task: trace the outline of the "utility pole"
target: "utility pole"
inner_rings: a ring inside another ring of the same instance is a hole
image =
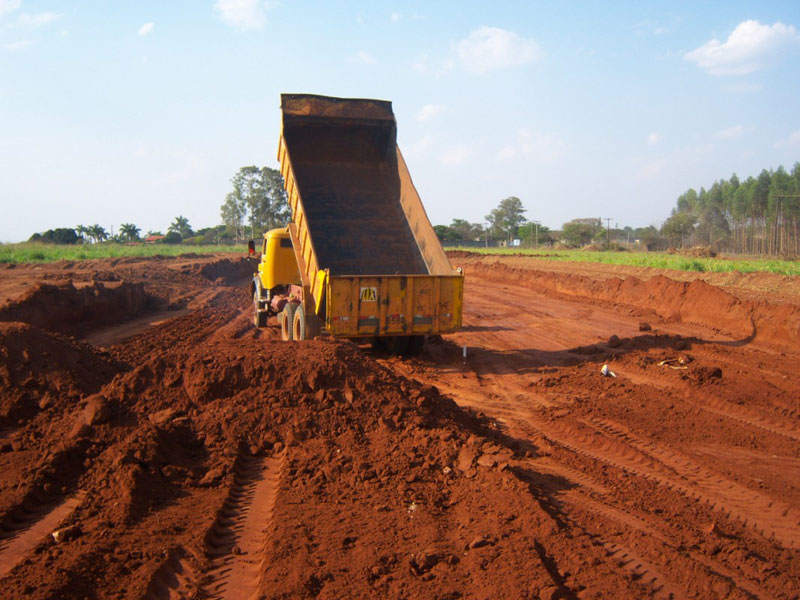
[[[535,242],[536,240],[535,246],[538,250],[538,226],[540,223],[540,221],[532,221],[532,224],[535,225]]]
[[[607,246],[610,246],[610,221],[614,218],[604,218],[607,222]]]

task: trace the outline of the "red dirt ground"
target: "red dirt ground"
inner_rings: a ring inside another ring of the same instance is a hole
[[[643,273],[511,257],[454,256],[467,273],[464,326],[460,333],[429,341],[420,358],[392,358],[345,341],[280,342],[274,325],[261,331],[252,327],[247,279],[254,266],[245,259],[197,255],[180,258],[106,260],[10,268],[0,272],[0,579],[5,597],[56,598],[799,598],[800,564],[800,389],[796,373],[800,349],[800,305],[791,289],[772,278],[680,281],[669,272]],[[604,363],[617,377],[600,375]]]

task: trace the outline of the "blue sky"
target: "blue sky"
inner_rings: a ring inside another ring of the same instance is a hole
[[[133,222],[143,230],[163,230],[180,213],[196,228],[220,223],[219,210],[235,172],[244,165],[276,166],[280,92],[391,99],[398,122],[398,141],[433,224],[448,224],[455,217],[478,223],[504,196],[519,196],[527,210],[526,216],[554,228],[576,217],[610,217],[621,226],[659,225],[668,215],[678,195],[736,173],[742,178],[782,164],[789,169],[800,157],[800,2],[387,2],[226,0],[150,2],[0,0],[0,241],[19,241],[47,228],[97,223],[116,231],[122,222]]]

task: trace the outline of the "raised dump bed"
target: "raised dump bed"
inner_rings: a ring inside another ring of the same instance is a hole
[[[428,219],[396,142],[396,125],[390,101],[347,99],[287,93],[281,96],[282,126],[278,155],[293,217],[288,229],[294,250],[303,292],[297,300],[303,305],[305,315],[318,315],[331,335],[345,337],[419,336],[455,331],[462,323],[463,274],[451,266]]]

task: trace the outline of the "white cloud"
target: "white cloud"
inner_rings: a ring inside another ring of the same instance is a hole
[[[536,40],[519,37],[516,33],[499,28],[483,26],[471,32],[467,38],[456,43],[453,48],[453,58],[465,70],[476,73],[485,73],[490,71],[523,65],[538,59],[543,54]]]
[[[437,104],[427,104],[421,108],[417,115],[417,119],[420,121],[425,121],[429,120],[446,111],[446,106]]]
[[[505,162],[512,160],[517,154],[516,148],[512,146],[507,146],[502,148],[498,151],[497,156],[498,160]]]
[[[739,138],[743,134],[745,130],[744,126],[740,125],[736,125],[719,131],[713,135],[714,139],[723,140],[731,140]]]
[[[148,22],[141,26],[138,30],[138,36],[145,36],[153,32],[154,28],[154,23]]]
[[[366,64],[371,65],[377,63],[377,60],[369,54],[363,51],[359,51],[353,55],[349,58],[349,62],[356,63]]]
[[[658,144],[662,139],[662,136],[656,132],[652,132],[648,135],[647,142],[649,146],[654,146]]]
[[[684,54],[684,59],[694,63],[713,75],[744,75],[763,68],[778,58],[787,47],[800,42],[797,30],[794,26],[777,22],[772,25],[764,25],[754,20],[748,20],[739,24],[724,43],[715,38],[692,51]]]
[[[0,18],[4,15],[12,12],[18,9],[21,5],[21,0],[0,0]]]
[[[266,22],[266,13],[268,6],[264,0],[217,0],[214,5],[216,11],[223,22],[230,26],[241,30],[262,29]]]
[[[509,161],[519,157],[529,161],[544,163],[552,162],[562,155],[566,145],[563,141],[551,135],[531,132],[528,128],[520,128],[517,132],[517,138],[515,142],[500,149],[497,154],[497,161]]]
[[[426,135],[404,149],[403,153],[406,158],[421,158],[427,155],[434,144],[434,140],[432,136]]]
[[[777,148],[800,145],[800,130],[796,130],[790,134],[786,137],[782,139],[775,142],[774,147]]]
[[[391,21],[396,23],[400,21],[402,17],[399,13],[395,12],[393,12],[390,17]]]
[[[61,18],[63,15],[51,12],[42,12],[44,13],[30,14],[20,14],[17,20],[18,24],[23,26],[38,27],[55,21]]]
[[[30,46],[34,44],[37,41],[35,40],[28,39],[15,42],[12,42],[4,44],[4,49],[11,51],[16,51],[21,50]]]
[[[463,163],[470,159],[473,153],[472,148],[465,146],[456,146],[443,153],[441,159],[442,163],[446,165],[457,165]]]

